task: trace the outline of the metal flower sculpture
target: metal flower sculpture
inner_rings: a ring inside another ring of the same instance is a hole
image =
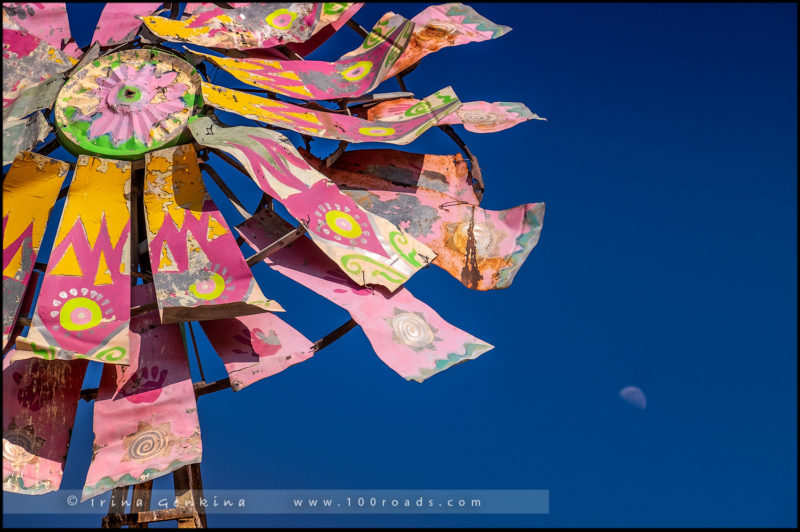
[[[308,359],[319,347],[272,313],[284,309],[259,287],[249,267],[260,261],[347,310],[385,364],[405,378],[418,381],[492,349],[492,345],[450,324],[402,285],[429,264],[443,268],[471,290],[507,288],[539,238],[545,204],[530,203],[495,212],[479,207],[484,185],[476,160],[449,125],[458,124],[475,133],[495,132],[538,117],[518,102],[461,102],[449,86],[419,100],[409,93],[371,94],[383,80],[412,70],[424,56],[442,48],[498,38],[511,29],[488,20],[469,7],[455,3],[429,7],[410,20],[390,11],[367,32],[350,19],[362,4],[333,3],[187,4],[180,19],[178,4],[107,4],[90,47],[81,50],[71,39],[65,4],[7,4],[3,4],[3,164],[11,164],[3,180],[3,417],[3,490],[37,495],[59,489],[73,421],[88,360],[105,364],[94,404],[94,454],[87,475],[83,498],[152,479],[201,461],[202,448],[195,396],[206,383],[192,383],[184,340],[185,323],[197,321],[224,362],[233,391]],[[243,213],[233,193],[205,161],[212,152],[250,177],[265,195],[260,210],[238,226],[238,241],[203,183],[204,170]],[[393,149],[345,150],[350,142],[410,143],[435,125],[452,135],[466,155],[417,155]],[[346,23],[363,34],[363,44],[332,62],[302,59]],[[53,204],[66,196],[47,265],[36,261]],[[315,137],[339,140],[339,148],[324,161],[310,154],[307,141]],[[207,68],[221,69],[254,89],[222,87],[208,81]],[[254,120],[259,126],[226,126],[221,120],[227,112]],[[59,145],[78,158],[72,163],[46,157]],[[279,130],[293,131],[306,139],[306,150],[296,147]],[[296,225],[272,210],[272,198],[283,205]],[[245,260],[239,246],[244,241],[259,252]],[[55,138],[36,151],[53,129]]]

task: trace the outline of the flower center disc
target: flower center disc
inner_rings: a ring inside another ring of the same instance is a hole
[[[147,152],[168,147],[188,140],[187,124],[194,114],[199,98],[200,76],[190,64],[174,55],[159,50],[137,49],[118,52],[101,57],[85,66],[72,75],[59,93],[55,108],[56,132],[63,145],[73,154],[86,154],[115,159],[133,160],[142,159]]]

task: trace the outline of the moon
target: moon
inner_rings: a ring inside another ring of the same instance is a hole
[[[646,398],[642,390],[635,386],[627,386],[619,392],[620,397],[631,404],[643,410],[646,409]]]

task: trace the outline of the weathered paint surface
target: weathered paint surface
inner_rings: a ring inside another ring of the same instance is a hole
[[[59,73],[44,81],[23,89],[9,106],[3,110],[3,117],[5,121],[23,118],[38,110],[47,109],[51,108],[65,80],[63,73]]]
[[[306,239],[300,238],[288,247],[274,253],[264,261],[273,269],[296,281],[347,310],[364,331],[377,355],[392,369],[408,380],[421,381],[455,364],[474,358],[491,349],[491,345],[449,324],[427,305],[417,299],[404,287],[388,295],[381,289],[371,290],[360,287],[339,273],[325,256]],[[292,228],[289,224],[272,211],[262,211],[236,228],[250,245],[262,249]]]
[[[80,156],[66,200],[28,335],[17,339],[17,358],[36,357],[47,359],[89,358],[101,362],[115,364],[128,364],[130,347],[128,329],[130,314],[130,195],[131,163]]]
[[[306,56],[322,44],[349,21],[352,17],[364,4],[362,3],[327,3],[323,5],[323,9],[320,21],[311,37],[304,42],[290,43],[287,46],[288,48],[302,57]]]
[[[138,16],[146,16],[151,14],[163,4],[159,3],[149,3],[145,2],[135,3],[107,3],[104,7],[92,38],[92,43],[98,42],[102,46],[111,46],[133,41],[142,23]]]
[[[176,144],[182,139],[189,119],[194,113],[200,76],[190,64],[171,54],[155,50],[140,49],[123,51],[101,57],[78,71],[65,84],[58,97],[55,109],[55,120],[59,137],[66,148],[75,153],[98,154],[108,158],[132,160],[142,158],[146,152]]]
[[[185,348],[178,325],[161,325],[156,312],[149,312],[132,318],[130,325],[132,352],[129,366],[104,366],[94,410],[94,451],[82,495],[82,501],[120,486],[131,485],[163,476],[185,465],[200,462],[202,457],[201,435],[196,403]],[[154,301],[152,284],[133,287],[133,304],[143,305]]]
[[[301,3],[249,3],[233,9],[224,9],[219,7],[195,13],[183,20],[173,20],[165,17],[153,16],[140,17],[153,34],[171,42],[179,42],[217,48],[241,50],[255,48],[267,48],[292,42],[303,42],[311,36],[318,23],[321,15],[323,4]]]
[[[59,49],[23,30],[7,27],[4,23],[2,40],[3,44],[3,105],[4,109],[13,103],[24,89],[47,79],[56,74],[69,70],[78,61],[68,56]]]
[[[27,32],[46,42],[56,49],[62,50],[66,54],[74,58],[79,58],[83,53],[71,37],[70,27],[65,3],[3,3],[3,22],[5,26],[10,22],[14,23]]]
[[[68,163],[59,161],[31,152],[22,152],[17,156],[3,182],[3,348],[8,343],[9,335],[18,316],[22,300],[32,272],[50,213],[69,169]]]
[[[469,288],[480,290],[507,288],[539,239],[545,207],[544,203],[531,203],[500,211],[487,210],[477,206],[453,201],[446,194],[418,187],[413,192],[390,190],[394,187],[379,177],[332,168],[325,168],[323,161],[307,156],[307,160],[339,186],[364,209],[387,219],[435,251],[437,256],[433,263],[447,271]]]
[[[13,350],[3,359],[3,491],[30,494],[41,494],[58,490],[60,485],[81,388],[87,366],[87,361],[46,361],[38,359],[29,359],[12,362]]]
[[[408,44],[414,27],[412,22],[398,15],[384,17],[374,28],[359,48],[341,57],[335,62],[292,60],[283,61],[251,58],[239,59],[197,53],[245,83],[281,94],[303,100],[354,97],[373,91],[386,78],[386,74]]]
[[[517,102],[496,102],[492,103],[481,101],[463,103],[458,110],[441,119],[439,124],[463,124],[466,130],[476,133],[491,133],[504,130],[531,119],[540,120],[546,120],[529,110],[524,104]],[[380,103],[357,114],[373,121],[385,120],[389,117],[396,116],[420,103],[417,99],[398,99]]]
[[[47,137],[51,130],[49,125],[41,112],[38,112],[26,118],[18,119],[11,119],[3,122],[3,165],[11,163],[20,152],[31,149],[42,141]]]
[[[230,112],[275,126],[308,135],[351,142],[383,142],[395,144],[408,144],[444,117],[455,111],[461,104],[454,92],[449,86],[424,99],[417,105],[396,116],[385,117],[383,121],[371,122],[354,116],[311,110],[296,105],[260,97],[247,93],[217,86],[202,82],[202,95],[205,103],[221,110]]]
[[[391,223],[362,209],[323,175],[311,167],[283,135],[263,128],[245,127],[226,128],[213,124],[209,118],[199,118],[189,126],[198,143],[226,151],[238,159],[263,191],[281,201],[291,215],[300,220],[305,220],[312,239],[349,277],[359,284],[380,284],[394,291],[435,256],[430,248],[410,237]]]
[[[312,342],[296,330],[273,314],[267,313],[221,320],[207,320],[200,323],[213,348],[222,359],[231,381],[232,389],[237,391],[259,380],[276,374],[291,366],[313,357]]]
[[[34,269],[31,274],[20,305],[18,316],[23,316],[28,317],[33,307],[34,301],[35,290],[38,285],[39,279],[42,274],[38,271]],[[5,357],[6,350],[10,350],[15,345],[16,339],[21,334],[25,327],[18,319],[14,324],[3,347],[3,352]]]
[[[461,154],[445,155],[419,154],[389,149],[346,150],[333,164],[331,168],[379,177],[387,182],[379,189],[402,192],[414,192],[413,188],[420,187],[439,192],[459,201],[475,205],[479,204],[471,180],[467,163]],[[299,148],[300,153],[305,157],[311,154]]]
[[[430,6],[416,16],[412,20],[416,25],[412,39],[408,47],[389,73],[389,77],[399,73],[416,63],[423,57],[442,48],[493,39],[511,31],[510,27],[495,24],[479,14],[471,7],[458,3],[452,3],[436,6]]]
[[[204,186],[195,151],[190,143],[147,154],[143,199],[145,208],[149,251],[161,322],[166,323],[204,319],[216,319],[283,309],[278,303],[265,297],[258,285],[223,217]]]

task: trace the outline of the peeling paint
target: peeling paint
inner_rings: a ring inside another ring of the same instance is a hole
[[[213,107],[272,125],[312,136],[354,142],[383,142],[395,144],[408,144],[414,140],[444,117],[455,111],[461,104],[454,92],[449,86],[423,99],[420,104],[392,117],[385,117],[383,121],[369,121],[353,116],[310,110],[296,105],[260,97],[244,92],[229,89],[202,82],[202,94],[205,102]]]
[[[486,290],[507,288],[527,257],[538,242],[544,214],[544,203],[529,203],[501,211],[487,210],[472,204],[458,202],[441,193],[420,187],[403,190],[398,187],[387,186],[386,181],[377,176],[343,170],[336,167],[326,168],[322,161],[307,155],[309,163],[327,176],[364,209],[385,218],[431,248],[438,255],[432,263],[446,270],[470,289]]]
[[[128,330],[130,311],[130,203],[124,192],[131,178],[131,163],[107,160],[80,155],[74,177],[69,189],[28,335],[17,339],[17,358],[34,357],[49,359],[66,359],[87,358],[109,364],[127,364],[130,350]]]
[[[3,347],[5,347],[17,317],[25,290],[28,284],[50,214],[60,189],[69,169],[69,164],[26,151],[17,156],[3,182]]]
[[[375,27],[360,47],[344,55],[334,62],[293,60],[286,61],[250,58],[239,59],[196,53],[245,83],[291,97],[305,100],[356,97],[372,91],[382,82],[391,67],[406,47],[414,27],[413,23],[399,15],[384,17]]]
[[[203,319],[216,319],[269,311],[284,311],[278,303],[265,297],[258,285],[223,217],[206,190],[193,146],[188,144],[147,153],[143,198],[145,209],[149,253],[162,324]]]
[[[12,119],[3,122],[3,165],[11,163],[17,156],[21,152],[32,149],[47,137],[51,130],[50,126],[41,112],[38,112],[26,118],[16,120]]]
[[[60,487],[82,384],[87,366],[87,361],[46,361],[39,359],[12,361],[16,353],[12,350],[3,360],[3,491],[35,495],[56,491]]]
[[[159,3],[138,2],[134,3],[114,2],[107,3],[104,7],[92,38],[92,43],[96,42],[103,46],[113,46],[133,41],[143,21],[137,17],[151,14],[163,4]]]
[[[263,191],[281,201],[292,216],[305,222],[312,239],[351,279],[360,284],[380,284],[393,291],[425,265],[419,257],[426,256],[431,261],[435,254],[430,248],[412,238],[394,238],[393,235],[402,235],[402,231],[381,217],[373,215],[361,208],[322,174],[309,165],[286,138],[278,133],[261,128],[245,127],[224,128],[214,124],[209,118],[200,118],[189,126],[198,143],[223,150],[232,155],[240,162]]]

